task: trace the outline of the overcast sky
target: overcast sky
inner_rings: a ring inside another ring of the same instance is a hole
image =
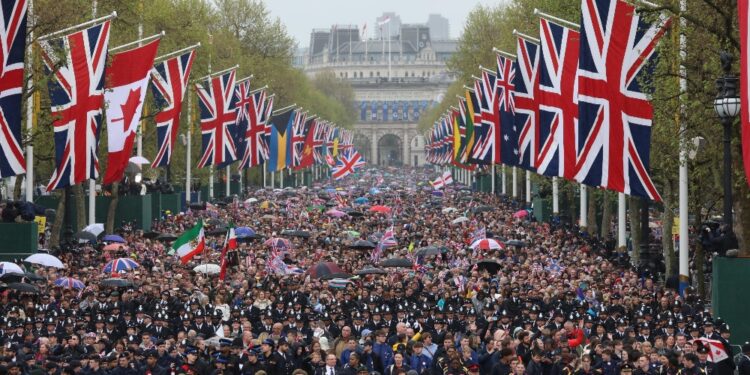
[[[478,4],[487,5],[497,5],[505,0],[264,0],[272,15],[279,18],[285,25],[290,35],[294,37],[299,43],[300,47],[308,47],[310,34],[313,28],[329,28],[332,24],[356,25],[361,29],[366,21],[368,37],[374,37],[375,19],[384,12],[396,12],[404,23],[426,23],[429,14],[437,13],[449,19],[451,37],[458,37],[462,30],[468,13]]]

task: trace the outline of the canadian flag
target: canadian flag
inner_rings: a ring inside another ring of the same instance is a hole
[[[106,105],[106,120],[108,136],[108,164],[103,183],[108,184],[119,181],[122,177],[128,164],[140,120],[150,78],[150,73],[159,45],[158,39],[143,46],[116,54],[112,58],[111,64],[107,71],[107,77],[106,88],[104,96]]]
[[[228,262],[227,256],[229,251],[232,250],[237,249],[237,239],[234,226],[229,227],[221,255],[220,274],[219,278],[222,282],[225,279]]]
[[[708,360],[714,363],[716,363],[728,358],[729,356],[726,351],[724,345],[721,341],[704,338],[699,338],[692,341],[696,344],[700,343],[703,346],[709,349],[708,352]]]

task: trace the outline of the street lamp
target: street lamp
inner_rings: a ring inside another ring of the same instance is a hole
[[[724,162],[723,181],[724,197],[723,201],[724,209],[724,222],[727,227],[725,234],[733,238],[733,221],[732,198],[732,179],[731,175],[732,171],[731,144],[731,132],[734,121],[740,110],[740,101],[738,89],[738,79],[731,71],[733,58],[728,52],[722,52],[720,58],[724,75],[716,80],[717,93],[714,103],[714,108],[722,123],[724,136],[723,140],[724,146]]]

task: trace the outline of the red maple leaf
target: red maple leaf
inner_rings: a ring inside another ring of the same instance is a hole
[[[128,97],[125,102],[126,103],[121,104],[121,110],[123,117],[121,118],[113,119],[113,121],[117,121],[124,120],[123,126],[124,130],[128,128],[132,123],[133,118],[137,109],[138,109],[141,102],[140,97],[140,86],[138,89],[132,90],[128,93]]]

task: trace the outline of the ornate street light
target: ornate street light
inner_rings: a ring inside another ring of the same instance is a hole
[[[724,75],[716,80],[717,93],[714,103],[714,108],[722,123],[724,132],[724,169],[723,181],[724,197],[723,201],[724,209],[724,222],[727,227],[725,234],[733,236],[732,184],[731,133],[733,123],[740,111],[740,102],[738,86],[738,78],[731,72],[733,59],[731,55],[726,52],[722,52],[720,58]]]

